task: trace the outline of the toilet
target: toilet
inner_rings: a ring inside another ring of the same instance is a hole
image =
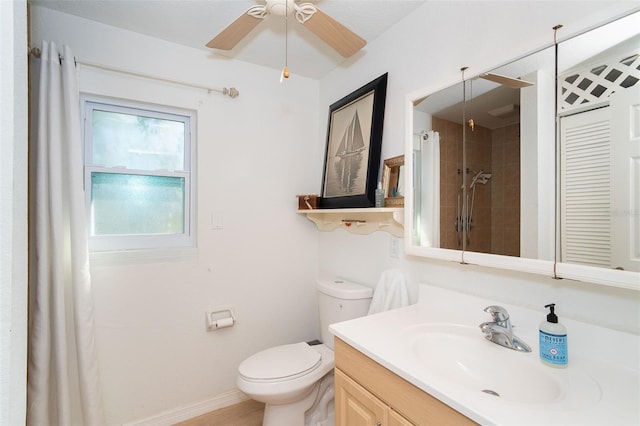
[[[239,389],[252,399],[265,403],[263,426],[271,426],[334,425],[334,401],[333,371],[334,367],[333,338],[327,327],[331,324],[367,315],[372,296],[373,290],[368,287],[342,280],[319,280],[317,284],[319,311],[322,343],[314,344],[303,342],[278,346],[261,351],[244,360],[238,367],[237,385]]]

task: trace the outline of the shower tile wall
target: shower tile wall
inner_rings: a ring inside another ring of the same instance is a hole
[[[473,225],[467,245],[469,251],[482,252],[518,256],[520,251],[520,147],[519,124],[492,130],[477,125],[473,131],[467,130],[467,168],[476,171],[482,170],[493,175],[487,184],[477,184],[473,210]],[[462,125],[449,121],[433,117],[432,124],[434,130],[440,132],[441,184],[441,213],[440,226],[441,248],[462,249],[462,244],[455,230],[458,196],[461,185],[462,153]],[[466,183],[468,188],[474,173],[466,173]]]
[[[473,203],[471,231],[467,240],[467,250],[476,252],[491,253],[492,221],[492,212],[491,205],[493,188],[492,179],[486,184],[475,184],[475,197]],[[466,163],[468,171],[465,176],[467,191],[471,199],[472,193],[470,185],[475,174],[480,171],[492,173],[492,143],[491,130],[477,125],[472,130],[466,126]]]
[[[492,217],[491,252],[497,254],[519,256],[520,252],[520,127],[518,123],[501,128],[494,129],[492,133],[492,169],[493,175],[491,180],[492,188]]]

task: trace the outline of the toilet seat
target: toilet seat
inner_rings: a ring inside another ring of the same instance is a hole
[[[271,382],[287,380],[291,380],[308,374],[317,368],[321,364],[322,358],[321,354],[317,351],[313,349],[305,342],[295,344],[283,345],[267,349],[257,353],[248,358],[239,365],[239,373],[241,377],[248,381],[257,382]]]

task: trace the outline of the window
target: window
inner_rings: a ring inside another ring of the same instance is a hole
[[[88,216],[89,246],[91,251],[185,247],[194,246],[194,157],[193,128],[195,120],[194,112],[102,99],[83,98],[84,124],[85,172],[85,190]]]

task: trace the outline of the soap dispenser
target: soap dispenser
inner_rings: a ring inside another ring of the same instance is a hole
[[[539,342],[540,358],[543,363],[551,367],[558,368],[564,368],[568,365],[567,334],[566,327],[558,322],[558,318],[554,311],[556,305],[552,303],[544,306],[550,309],[550,313],[547,314],[546,321],[540,322],[539,333]]]

